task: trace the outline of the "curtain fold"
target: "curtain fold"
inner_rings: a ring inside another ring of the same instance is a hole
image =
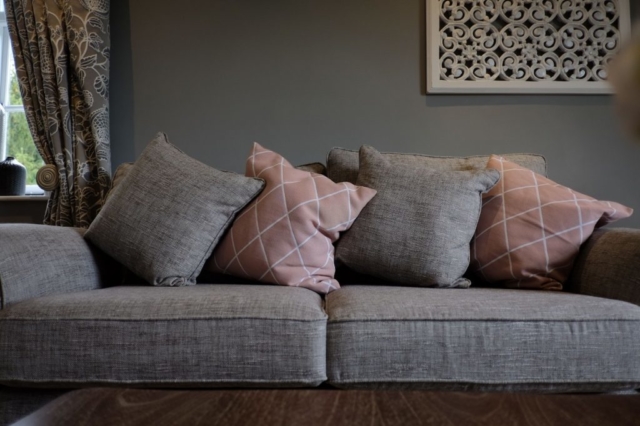
[[[109,124],[109,59],[110,55],[109,0],[5,0],[8,27],[12,43],[18,79],[28,123],[36,146],[46,164],[56,165],[60,184],[51,194],[44,220],[45,224],[64,226],[88,227],[101,208],[111,183]]]

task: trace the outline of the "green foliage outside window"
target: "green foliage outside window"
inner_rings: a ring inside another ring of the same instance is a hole
[[[36,185],[36,174],[39,168],[43,165],[43,161],[36,148],[31,135],[24,112],[14,112],[9,114],[7,138],[8,141],[7,154],[15,158],[27,168],[27,185]],[[19,89],[18,81],[14,70],[11,70],[11,76],[9,94],[9,101],[10,105],[22,105],[22,101]]]
[[[11,77],[9,95],[9,105],[22,105],[22,100],[19,88],[18,80],[16,74],[15,70],[11,70],[10,73]]]

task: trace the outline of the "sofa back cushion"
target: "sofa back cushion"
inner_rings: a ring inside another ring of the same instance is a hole
[[[119,165],[116,169],[113,175],[110,191],[107,194],[107,199],[112,195],[115,190],[122,182],[125,178],[131,171],[134,165],[134,162],[127,162]]]
[[[489,159],[489,155],[482,155],[462,157],[454,157],[432,156],[421,154],[393,153],[381,153],[394,166],[400,167],[409,166],[413,167],[420,166],[437,171],[457,171],[479,169],[484,169]],[[356,184],[359,166],[359,151],[340,148],[333,148],[329,153],[327,159],[327,176],[335,182],[348,182]],[[519,164],[534,171],[540,175],[547,176],[546,160],[543,156],[535,154],[506,154],[502,156],[508,160]]]

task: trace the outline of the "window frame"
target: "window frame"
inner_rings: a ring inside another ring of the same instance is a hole
[[[11,63],[11,59],[9,55],[12,55],[11,42],[4,7],[0,11],[0,161],[4,160],[7,156],[9,142],[8,137],[9,117],[11,113],[25,113],[24,105],[9,105],[10,87],[10,78],[11,72],[9,68],[9,63]],[[26,195],[41,195],[45,193],[38,185],[26,184]]]
[[[0,14],[0,121],[0,156],[2,160],[7,157],[7,145],[8,119],[10,111],[5,106],[5,104],[8,96],[9,74],[8,66],[9,60],[8,30],[5,11],[1,11]]]

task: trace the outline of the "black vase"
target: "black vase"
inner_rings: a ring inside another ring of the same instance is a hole
[[[19,162],[12,157],[7,157],[4,161],[0,162],[0,196],[6,196],[25,195],[26,185],[26,168]]]

